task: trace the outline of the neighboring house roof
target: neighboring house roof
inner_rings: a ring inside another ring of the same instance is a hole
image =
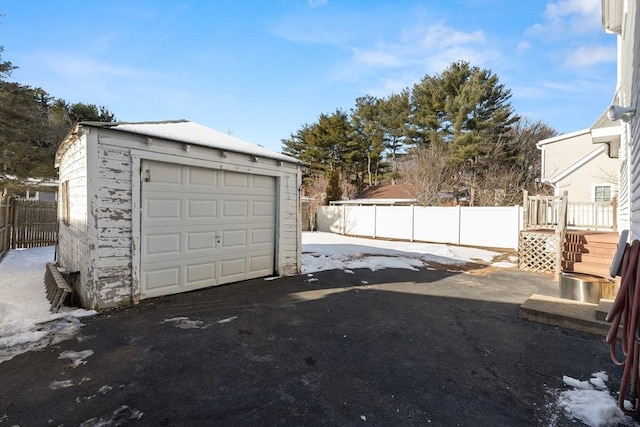
[[[33,177],[21,179],[14,175],[0,174],[0,181],[7,181],[19,183],[27,186],[34,187],[48,187],[52,188],[57,189],[59,183],[58,179],[44,178],[37,178]]]
[[[131,133],[148,137],[169,140],[208,147],[231,152],[235,152],[278,160],[292,163],[301,164],[297,159],[248,142],[188,120],[173,120],[169,121],[149,122],[139,122],[135,123],[121,122],[110,123],[104,122],[79,122],[60,145],[61,149],[67,141],[74,139],[82,126],[101,128]]]
[[[354,199],[408,199],[409,187],[403,184],[398,184],[396,185],[390,185],[368,186],[354,197]]]
[[[536,145],[540,149],[545,145],[569,139],[589,133],[591,134],[592,143],[619,143],[620,139],[621,131],[619,124],[610,120],[605,111],[593,124],[590,128],[556,136],[539,141]]]
[[[331,204],[384,204],[415,203],[416,199],[408,196],[409,192],[409,186],[402,184],[398,184],[396,185],[389,185],[369,186],[356,195],[353,199],[340,201],[331,202]]]

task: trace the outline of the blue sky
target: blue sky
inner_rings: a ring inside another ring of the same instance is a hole
[[[517,114],[542,121],[564,134],[589,127],[610,104],[616,85],[616,37],[602,32],[600,0],[397,0],[383,1],[369,0],[139,1],[3,0],[0,5],[0,43],[5,47],[3,58],[18,66],[11,79],[24,84],[42,87],[55,98],[107,106],[120,121],[149,121],[185,118],[280,152],[281,143],[304,124],[315,122],[319,114],[352,109],[357,97],[368,95],[384,97],[418,83],[424,76],[437,74],[459,59],[494,72],[512,93],[512,103]]]

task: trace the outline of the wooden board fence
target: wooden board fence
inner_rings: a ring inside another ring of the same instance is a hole
[[[49,201],[40,201],[14,200],[13,207],[11,234],[11,249],[42,247],[42,246],[56,245],[58,232],[57,211],[57,203]]]
[[[11,228],[12,220],[11,216],[12,212],[13,200],[12,198],[0,198],[0,260],[9,249],[10,249],[11,245]]]

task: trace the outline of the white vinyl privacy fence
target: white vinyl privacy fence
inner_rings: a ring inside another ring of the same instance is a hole
[[[459,207],[383,206],[359,206],[339,205],[320,207],[317,214],[318,230],[348,235],[463,245],[498,248],[518,249],[519,235],[522,222],[522,208],[518,206],[508,207]]]

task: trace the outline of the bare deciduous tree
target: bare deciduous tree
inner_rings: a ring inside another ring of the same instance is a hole
[[[429,206],[441,204],[447,194],[455,195],[459,188],[459,181],[457,169],[451,161],[449,152],[439,145],[432,145],[425,147],[420,147],[413,150],[408,154],[402,166],[403,183],[408,189],[408,197],[415,198],[420,205]]]
[[[515,205],[522,201],[521,171],[519,167],[514,165],[509,166],[496,163],[489,166],[484,170],[482,175],[476,176],[474,182],[470,184],[469,188],[474,190],[474,205],[479,206],[502,206]]]
[[[320,173],[316,173],[306,179],[303,190],[303,194],[306,198],[307,209],[308,211],[309,229],[313,232],[316,228],[316,219],[318,208],[324,204],[324,200],[326,195],[327,181],[325,174]]]

